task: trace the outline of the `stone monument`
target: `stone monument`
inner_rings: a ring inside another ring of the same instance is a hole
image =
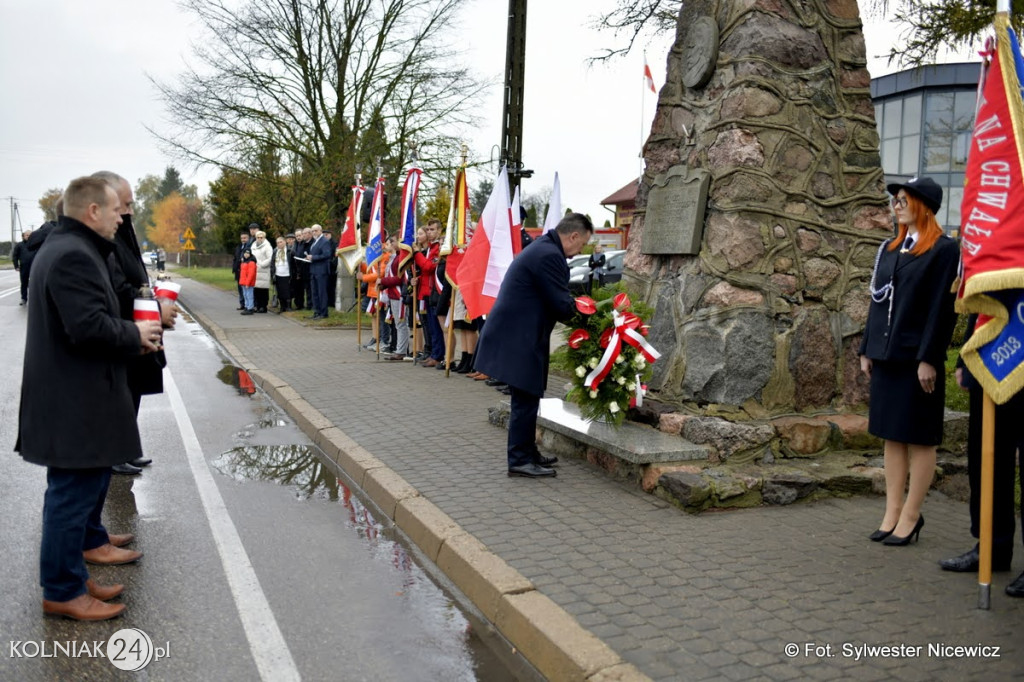
[[[795,412],[843,411],[864,404],[868,391],[856,355],[868,308],[868,284],[878,243],[892,232],[882,175],[861,23],[856,0],[738,0],[731,2],[692,0],[683,4],[654,123],[644,151],[647,168],[641,184],[626,262],[626,282],[656,307],[649,340],[664,354],[655,367],[653,387],[661,401],[697,411],[754,420]]]

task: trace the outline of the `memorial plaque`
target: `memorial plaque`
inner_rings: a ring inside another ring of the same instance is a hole
[[[702,239],[706,202],[711,175],[709,171],[677,165],[664,174],[656,176],[648,193],[641,248],[641,253],[655,255],[695,255],[699,253]]]

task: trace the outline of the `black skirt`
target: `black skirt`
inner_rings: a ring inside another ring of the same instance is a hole
[[[941,444],[943,437],[945,394],[945,376],[943,367],[937,367],[936,388],[931,394],[924,393],[917,376],[918,362],[882,361],[873,361],[870,386],[869,432],[879,438],[902,443],[930,446]]]

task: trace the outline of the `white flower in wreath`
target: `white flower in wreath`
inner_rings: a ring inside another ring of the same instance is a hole
[[[627,361],[624,355],[620,354],[620,355],[616,357],[615,364],[621,364]]]
[[[590,358],[587,364],[589,368],[593,369],[597,367],[599,362],[599,359],[595,357],[591,357],[593,358]]]
[[[579,378],[585,377],[587,373],[587,369],[582,364],[575,369],[575,373]]]
[[[626,380],[625,377],[620,376],[615,378],[615,380],[620,386],[625,384]]]
[[[638,368],[642,368],[646,365],[646,360],[643,355],[637,354],[633,362]]]
[[[598,391],[593,389],[589,391],[589,395],[592,399],[597,397],[598,395]]]
[[[627,390],[632,391],[630,392],[635,391],[636,387],[636,386],[635,382],[630,382],[626,387]]]
[[[620,411],[620,407],[619,407],[618,403],[613,401],[609,403],[608,408],[610,413],[614,414]]]

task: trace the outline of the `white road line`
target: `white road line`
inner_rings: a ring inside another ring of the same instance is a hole
[[[256,665],[264,682],[299,681],[301,677],[235,527],[231,519],[204,457],[201,447],[171,372],[164,372],[164,384],[184,445],[186,453],[227,579]]]
[[[12,295],[16,293],[20,293],[20,285],[11,289],[4,291],[0,294],[0,298],[4,298],[8,296]]]

